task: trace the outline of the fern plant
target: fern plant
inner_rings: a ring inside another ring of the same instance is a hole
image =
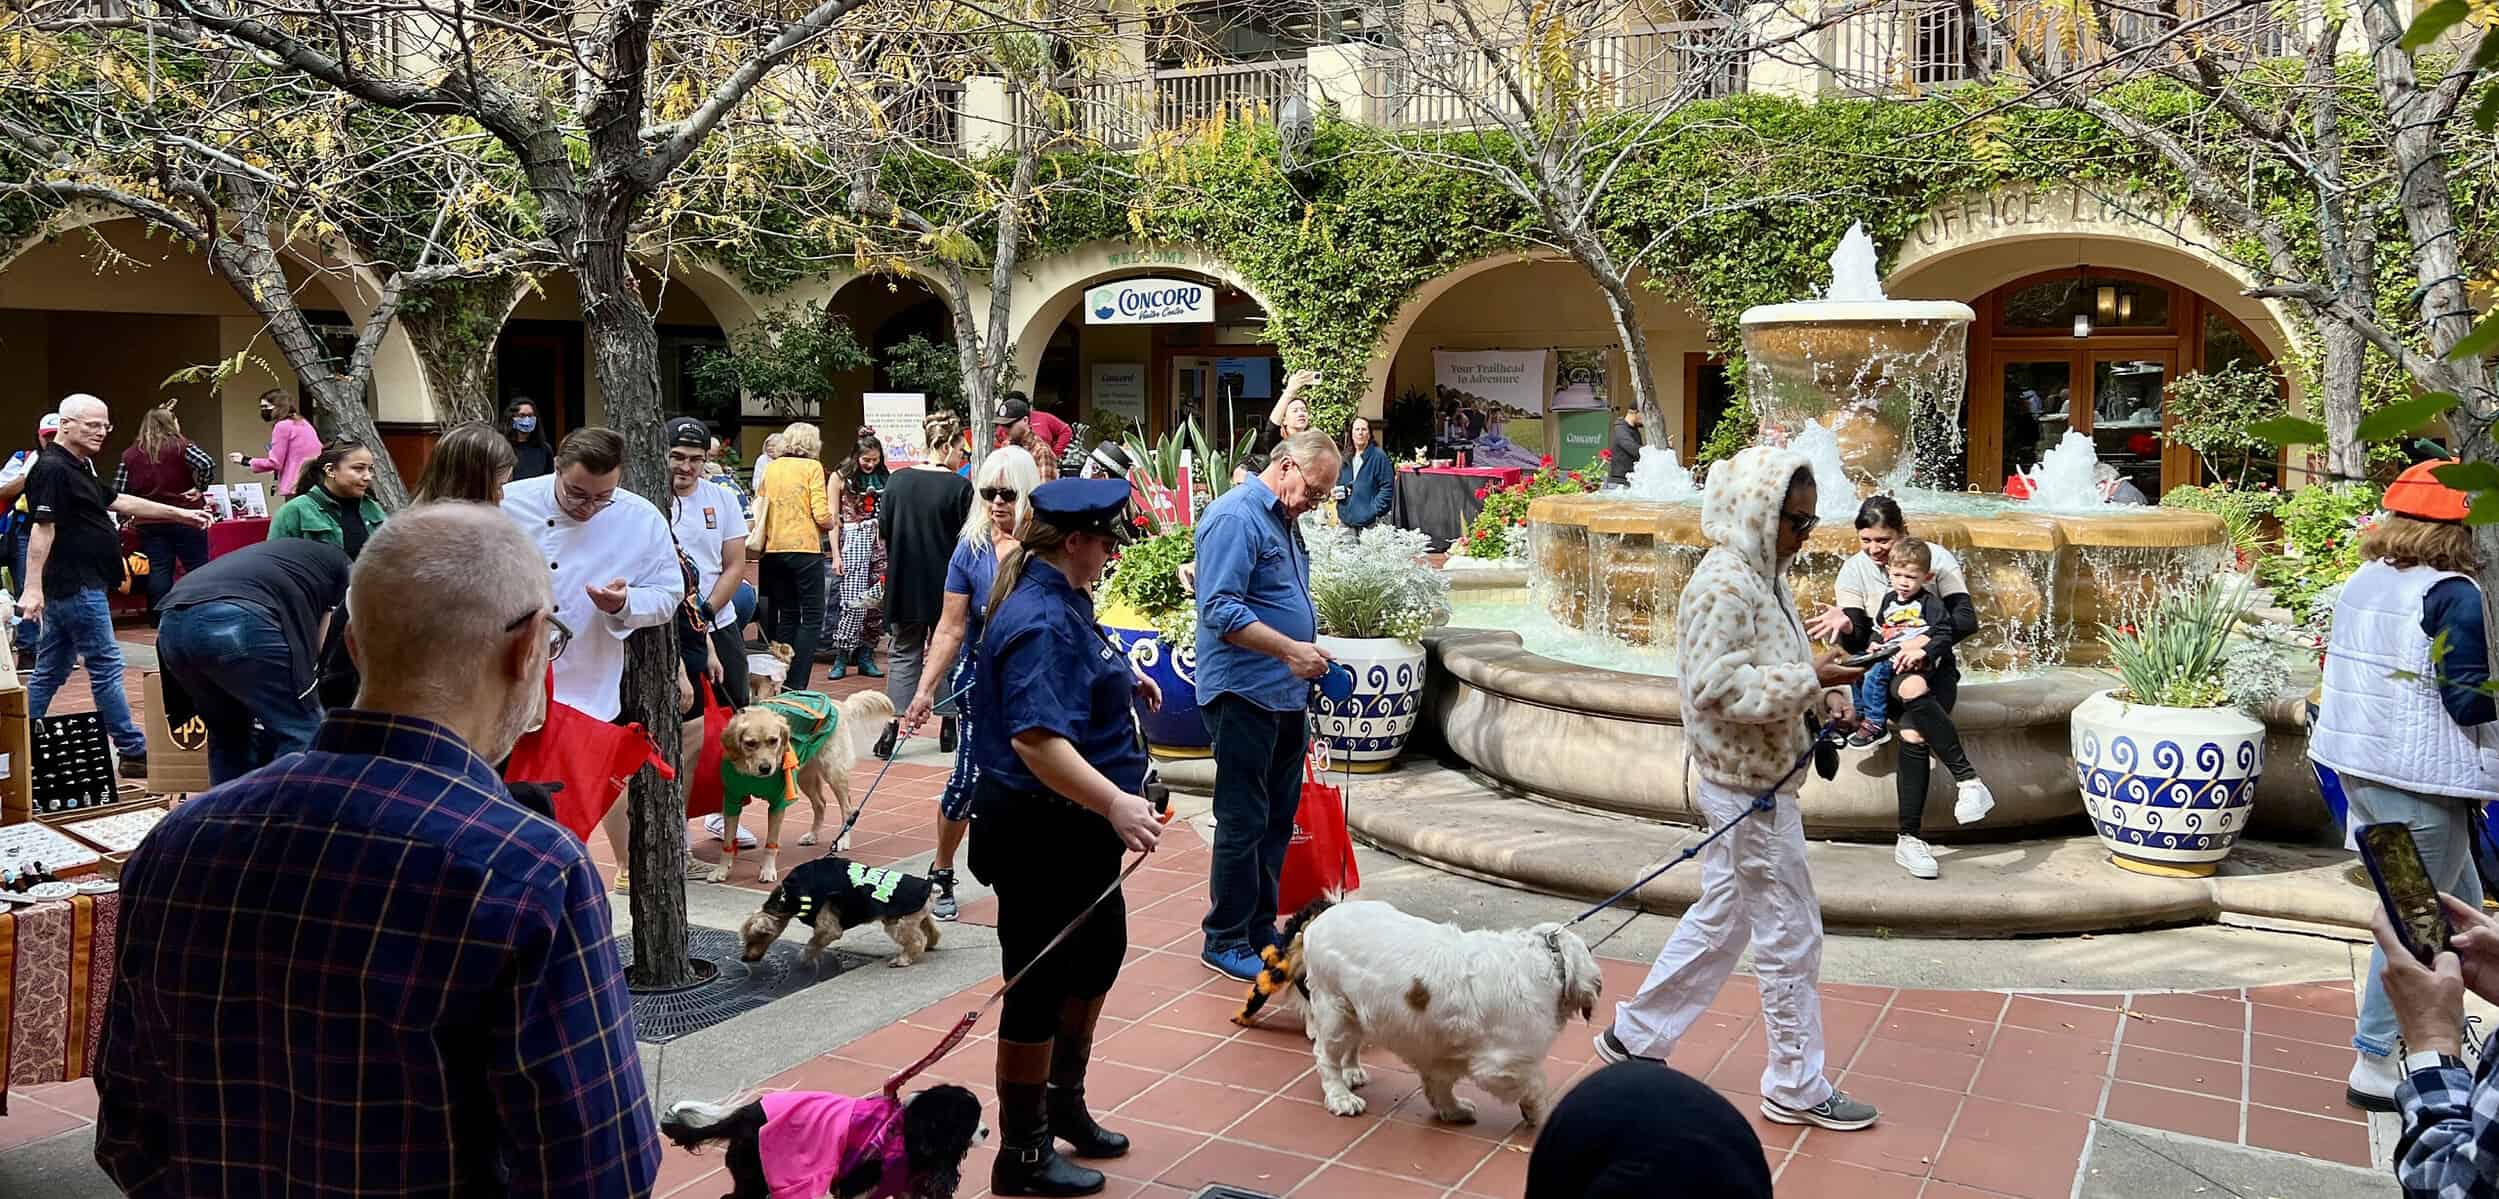
[[[2121,684],[2116,697],[2127,702],[2167,707],[2198,708],[2227,706],[2232,700],[2224,672],[2229,641],[2249,602],[2249,593],[2213,578],[2165,593],[2135,626],[2101,626],[2101,635]]]

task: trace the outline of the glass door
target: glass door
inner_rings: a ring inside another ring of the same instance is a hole
[[[2115,467],[2121,476],[2135,485],[2147,502],[2157,501],[2162,492],[2166,452],[2164,388],[2174,373],[2173,352],[2116,351],[2093,354],[2091,365],[2091,400],[2088,426],[2100,463]]]
[[[1986,388],[1974,396],[1968,413],[1970,484],[1985,492],[2001,491],[2006,479],[2035,467],[2041,458],[2080,419],[2087,422],[2088,412],[2077,413],[2075,395],[2079,372],[2077,356],[1999,355],[1986,377]]]
[[[1230,444],[1220,427],[1225,417],[1216,401],[1215,358],[1208,356],[1176,356],[1171,357],[1172,431],[1178,431],[1185,422],[1194,420],[1211,444]]]

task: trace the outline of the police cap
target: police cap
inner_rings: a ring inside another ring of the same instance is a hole
[[[1131,496],[1130,483],[1115,479],[1061,479],[1043,483],[1031,493],[1031,504],[1036,517],[1063,531],[1099,533],[1125,542],[1134,532],[1127,512]]]

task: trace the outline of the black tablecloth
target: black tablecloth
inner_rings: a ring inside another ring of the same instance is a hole
[[[1433,552],[1445,551],[1472,523],[1485,504],[1474,495],[1487,481],[1480,477],[1437,474],[1400,470],[1395,478],[1389,520],[1398,527],[1419,530],[1431,537]]]

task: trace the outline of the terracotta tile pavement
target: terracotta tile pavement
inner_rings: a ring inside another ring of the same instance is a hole
[[[1844,1196],[1848,1199],[2065,1199],[2093,1117],[2146,1124],[2208,1139],[2367,1166],[2367,1125],[2341,1099],[2355,999],[2346,981],[2180,994],[1945,992],[1836,984],[1825,987],[1828,1068],[1846,1090],[1883,1108],[1883,1122],[1860,1134],[1772,1125],[1755,1110],[1764,1046],[1754,981],[1738,975],[1679,1047],[1674,1064],[1723,1092],[1759,1131],[1782,1196]],[[1136,1141],[1129,1157],[1099,1164],[1114,1179],[1107,1195],[1179,1199],[1210,1180],[1297,1198],[1510,1199],[1522,1193],[1532,1136],[1511,1108],[1467,1087],[1480,1122],[1458,1129],[1431,1120],[1414,1075],[1375,1053],[1366,1115],[1340,1119],[1323,1110],[1297,1011],[1271,1006],[1258,1029],[1231,1026],[1243,989],[1195,961],[1208,852],[1193,832],[1178,827],[1157,860],[1131,878],[1131,955],[1104,1018],[1089,1088],[1104,1119]],[[996,976],[765,1081],[764,1087],[868,1092],[996,990]],[[932,804],[946,777],[931,744],[892,767],[851,839],[851,856],[876,865],[928,852],[935,845]],[[93,1120],[93,1086],[80,1082],[13,1092],[13,1116],[0,1124],[0,1150],[51,1136]],[[709,1196],[727,1189],[718,1158],[667,1150],[659,1195]],[[930,1077],[967,1084],[989,1101],[994,1014]],[[1594,1069],[1585,1027],[1572,1025],[1553,1046],[1547,1074],[1562,1087]],[[1638,987],[1647,963],[1604,959],[1607,995],[1619,999]],[[60,691],[56,711],[88,710],[87,682],[78,676]],[[740,854],[730,885],[761,891],[753,853]],[[782,868],[822,854],[786,831]],[[967,1168],[967,1197],[982,1195],[992,1149]],[[966,905],[967,922],[994,924],[994,900]],[[882,683],[854,677],[818,686],[842,695]],[[696,856],[717,861],[719,845],[692,829]],[[879,762],[854,772],[854,794],[864,793]],[[750,807],[745,823],[761,837],[762,812]],[[147,629],[126,628],[124,640],[152,641]],[[609,870],[602,838],[591,838],[594,855]],[[141,682],[133,670],[127,687],[136,708]]]

